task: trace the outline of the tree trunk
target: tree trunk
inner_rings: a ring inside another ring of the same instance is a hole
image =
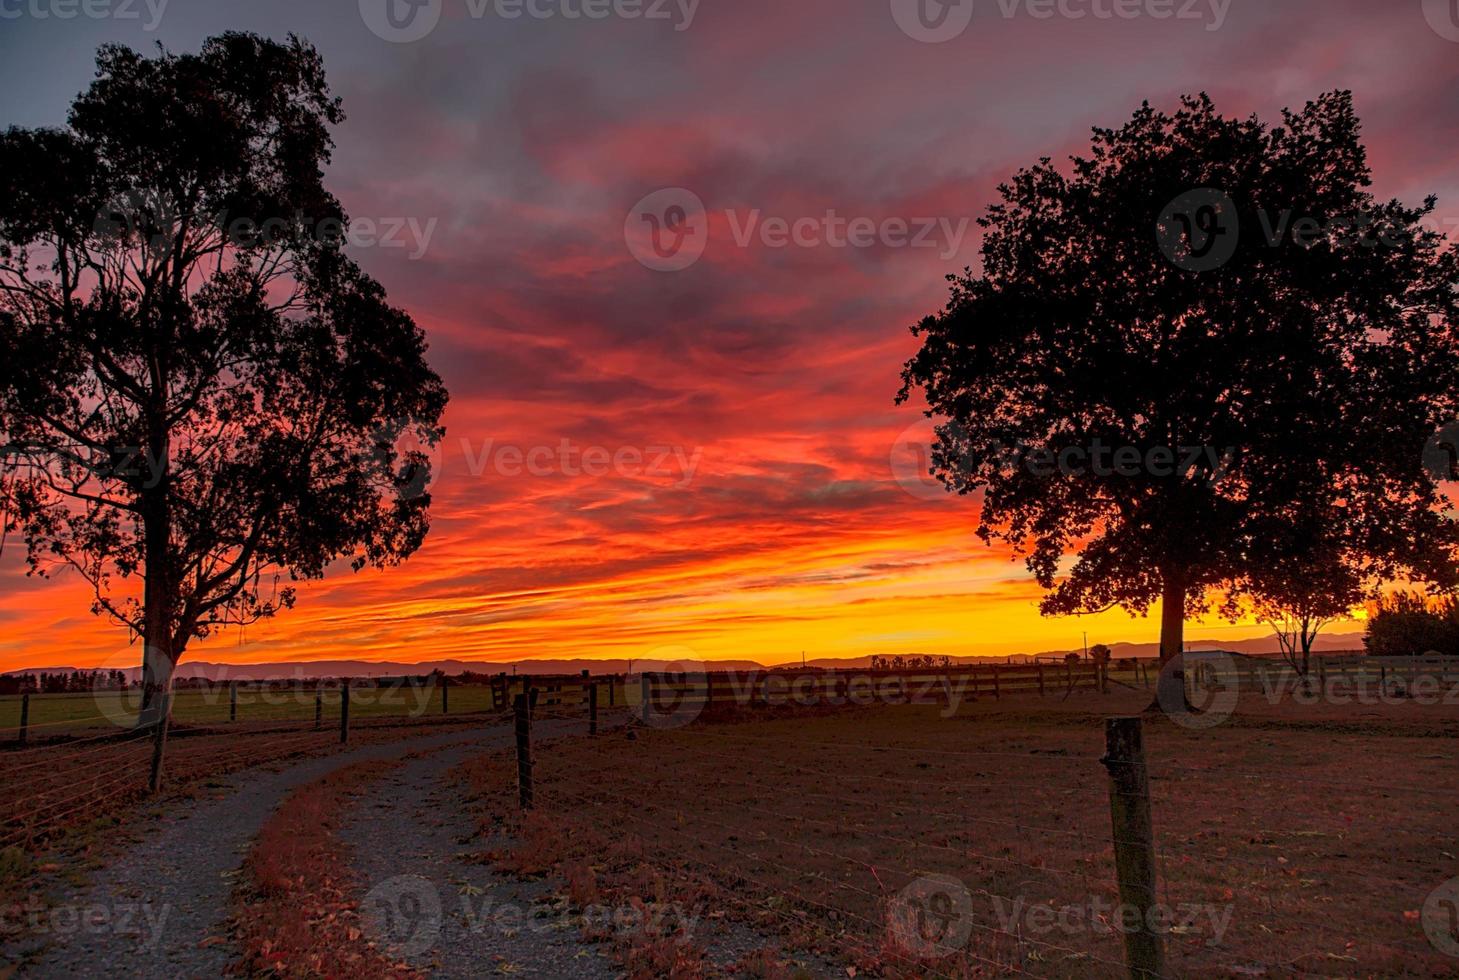
[[[1162,666],[1179,654],[1183,652],[1183,631],[1186,595],[1186,588],[1178,573],[1168,571],[1163,574],[1160,651],[1160,661]]]
[[[1190,707],[1185,688],[1183,660],[1174,660],[1183,653],[1183,630],[1187,590],[1181,573],[1173,569],[1162,570],[1162,606],[1161,611],[1160,670],[1157,680],[1155,700],[1148,710],[1171,712],[1187,711]]]
[[[138,727],[156,725],[168,700],[163,695],[170,691],[178,651],[174,650],[175,595],[170,548],[170,448],[168,434],[160,412],[153,412],[153,422],[149,427],[150,451],[148,479],[141,492],[141,511],[144,545],[144,651],[142,676],[143,694],[137,722]]]
[[[161,707],[165,702],[165,695],[171,690],[175,664],[174,658],[163,650],[148,644],[144,649],[142,669],[142,699],[136,724],[139,729],[157,724],[161,717]]]

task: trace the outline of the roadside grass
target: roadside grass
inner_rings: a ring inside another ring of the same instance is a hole
[[[39,744],[56,737],[107,729],[124,730],[136,722],[139,690],[34,695],[30,696],[29,739]],[[422,718],[442,716],[441,690],[435,686],[384,688],[357,687],[351,691],[351,719]],[[241,685],[238,692],[237,724],[265,722],[312,722],[315,716],[316,692],[311,688],[277,690]],[[208,689],[181,689],[174,694],[173,717],[181,725],[226,725],[230,717],[230,694],[226,685]],[[488,686],[464,685],[449,688],[450,715],[486,712],[492,709],[491,690]],[[15,739],[21,716],[21,697],[4,696],[0,698],[0,741]],[[326,723],[339,720],[341,698],[339,690],[322,691],[322,714]]]
[[[949,717],[938,705],[832,710],[766,720],[708,719],[684,728],[550,743],[535,750],[537,809],[524,818],[516,811],[514,760],[505,752],[484,753],[460,771],[480,812],[482,858],[519,874],[553,873],[619,900],[706,900],[715,911],[784,937],[785,948],[836,957],[861,976],[972,976],[1021,970],[1042,977],[1124,976],[1122,938],[1109,919],[1119,899],[1113,864],[1107,778],[1101,764],[1104,716],[1141,711],[1149,694],[1083,695],[1061,702],[978,702]],[[1165,935],[1172,975],[1452,976],[1453,962],[1428,944],[1418,916],[1428,893],[1459,871],[1452,820],[1459,798],[1459,758],[1451,741],[1459,713],[1453,706],[1394,705],[1345,711],[1256,702],[1222,725],[1198,732],[1149,715],[1146,731],[1162,905],[1176,915]],[[893,925],[920,879],[948,875],[967,888],[967,935],[944,957]]]

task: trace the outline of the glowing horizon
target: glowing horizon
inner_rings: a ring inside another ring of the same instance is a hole
[[[429,539],[403,567],[301,584],[298,607],[271,621],[190,644],[184,660],[258,664],[337,659],[405,661],[652,657],[659,647],[687,648],[703,659],[790,663],[800,658],[922,653],[997,657],[1102,643],[1155,641],[1159,618],[1039,616],[1039,590],[1019,561],[973,537],[977,503],[926,491],[897,452],[929,427],[916,406],[894,406],[901,364],[917,347],[906,327],[945,302],[945,277],[978,260],[975,220],[1016,166],[1086,149],[1088,127],[1121,125],[1145,98],[1168,109],[1180,94],[1209,88],[1223,114],[1276,113],[1333,88],[1355,88],[1378,195],[1415,203],[1437,193],[1446,232],[1459,225],[1459,180],[1450,167],[1459,142],[1458,51],[1414,9],[1401,15],[1353,0],[1324,4],[1320,15],[1265,5],[1234,5],[1220,27],[1159,20],[980,18],[964,37],[923,45],[901,33],[881,2],[854,11],[834,2],[703,4],[689,29],[631,21],[448,21],[416,45],[387,44],[356,18],[264,0],[247,9],[210,1],[168,11],[156,33],[125,20],[17,21],[4,27],[0,105],[6,125],[62,125],[68,103],[90,80],[94,46],[107,40],[185,50],[229,26],[280,36],[294,30],[318,46],[347,115],[327,182],[355,218],[412,219],[405,247],[356,247],[351,253],[427,331],[431,362],[452,392]],[[0,555],[0,668],[123,666],[138,655],[122,630],[90,614],[90,591],[73,576],[27,579],[16,539]],[[625,217],[646,193],[689,187],[709,209],[709,248],[694,266],[672,273],[645,268],[624,244]],[[744,233],[746,217],[794,219],[831,213],[874,221],[925,216],[946,220],[935,247],[780,247]],[[1265,637],[1270,628],[1209,618],[1187,622],[1188,639]],[[1323,16],[1324,32],[1303,31],[1309,16]]]

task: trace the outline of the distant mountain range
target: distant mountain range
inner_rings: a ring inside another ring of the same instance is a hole
[[[444,660],[415,663],[342,660],[263,664],[227,665],[200,661],[184,662],[177,670],[178,679],[199,678],[214,680],[314,679],[340,677],[372,677],[428,674],[438,670],[453,676],[469,671],[486,674],[575,674],[587,669],[595,674],[627,673],[630,661],[622,659],[600,660],[574,659],[532,659],[511,663],[458,660]],[[1217,649],[1252,655],[1278,654],[1280,647],[1274,636],[1248,640],[1193,640],[1186,645],[1193,650]],[[1358,651],[1363,649],[1361,632],[1320,636],[1314,648],[1318,652]],[[1060,659],[1073,650],[1060,650],[1031,654],[994,657],[952,657],[953,663],[1025,662],[1036,659]],[[1114,658],[1158,658],[1158,643],[1111,643]],[[854,658],[815,658],[805,661],[808,667],[854,669],[870,667],[870,656]],[[681,661],[631,660],[633,670],[685,669],[692,666]],[[764,670],[770,666],[751,660],[712,661],[712,670]],[[55,667],[18,670],[10,674],[69,673],[79,668]],[[125,671],[131,681],[140,674],[140,667]],[[799,666],[794,662],[776,666]]]

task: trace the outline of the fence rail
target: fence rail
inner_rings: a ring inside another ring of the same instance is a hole
[[[1356,690],[1411,690],[1423,685],[1447,689],[1459,684],[1459,658],[1440,656],[1410,657],[1336,656],[1313,655],[1305,676],[1285,660],[1218,655],[1187,659],[1184,672],[1187,686],[1194,689],[1220,687],[1246,692],[1272,692],[1312,684]]]

